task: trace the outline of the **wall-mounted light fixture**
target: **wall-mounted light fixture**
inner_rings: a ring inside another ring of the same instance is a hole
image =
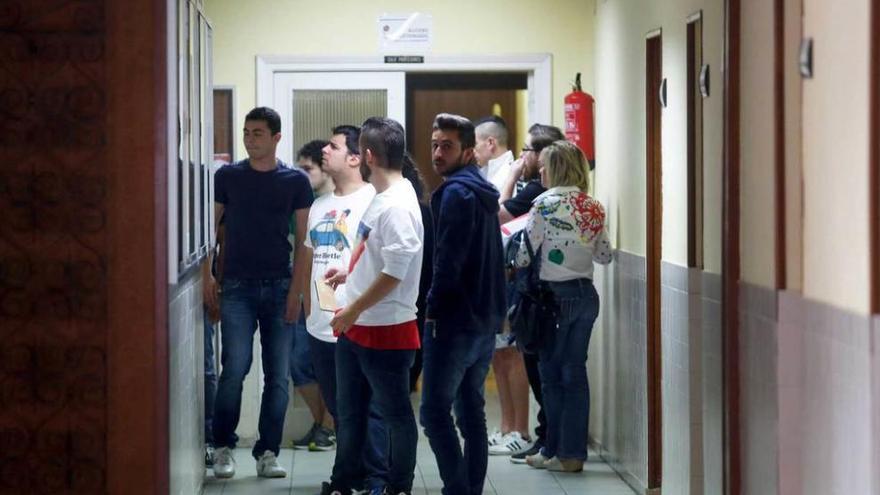
[[[659,101],[662,107],[665,108],[667,107],[667,79],[663,78],[660,85],[659,92]]]
[[[800,72],[803,78],[809,79],[813,77],[813,38],[804,38],[801,43],[800,49],[799,62]]]
[[[699,79],[700,91],[703,98],[708,98],[710,95],[710,69],[708,64],[704,64],[701,69]]]

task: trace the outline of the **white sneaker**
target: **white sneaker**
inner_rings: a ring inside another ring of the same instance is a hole
[[[488,451],[490,455],[514,455],[528,450],[532,447],[533,442],[523,439],[520,433],[515,431],[504,436],[502,442],[496,445],[489,447]]]
[[[232,478],[235,474],[235,462],[231,449],[227,447],[216,448],[214,456],[213,470],[215,477],[223,479],[228,478]]]
[[[551,460],[546,457],[540,452],[536,454],[531,456],[526,456],[526,463],[530,466],[537,469],[546,469],[546,464]]]
[[[277,458],[273,452],[266,450],[257,461],[257,473],[259,477],[272,478],[284,478],[287,474],[286,470],[278,464]]]
[[[502,433],[497,428],[488,436],[488,444],[491,448],[491,446],[498,445],[501,441],[503,437]]]

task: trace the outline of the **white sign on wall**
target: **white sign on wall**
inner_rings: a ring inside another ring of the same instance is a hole
[[[412,13],[408,14],[381,14],[377,21],[380,53],[394,55],[416,55],[430,53],[432,41],[432,15],[424,13]]]

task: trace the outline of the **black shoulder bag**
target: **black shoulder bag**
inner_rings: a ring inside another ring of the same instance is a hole
[[[530,265],[521,269],[528,271],[519,280],[517,290],[521,298],[513,310],[511,317],[511,328],[516,337],[516,344],[523,353],[536,354],[546,341],[553,336],[558,326],[559,311],[552,291],[547,283],[539,278],[541,261],[540,256],[541,248],[534,252],[527,234],[523,236],[530,259]]]

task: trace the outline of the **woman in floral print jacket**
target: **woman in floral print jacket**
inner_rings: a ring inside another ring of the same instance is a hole
[[[592,282],[594,262],[604,264],[611,263],[612,254],[605,230],[605,213],[602,205],[587,194],[589,179],[587,162],[582,152],[573,144],[566,141],[556,141],[542,151],[539,159],[542,183],[549,189],[536,198],[530,211],[526,229],[531,244],[536,252],[540,249],[540,279],[548,282],[559,308],[558,327],[555,334],[546,340],[539,352],[539,363],[547,420],[547,441],[540,453],[526,458],[529,466],[557,471],[580,472],[586,459],[590,403],[586,361],[591,332],[599,311],[599,298]],[[530,259],[524,242],[518,254],[518,261],[521,266],[529,265]]]

